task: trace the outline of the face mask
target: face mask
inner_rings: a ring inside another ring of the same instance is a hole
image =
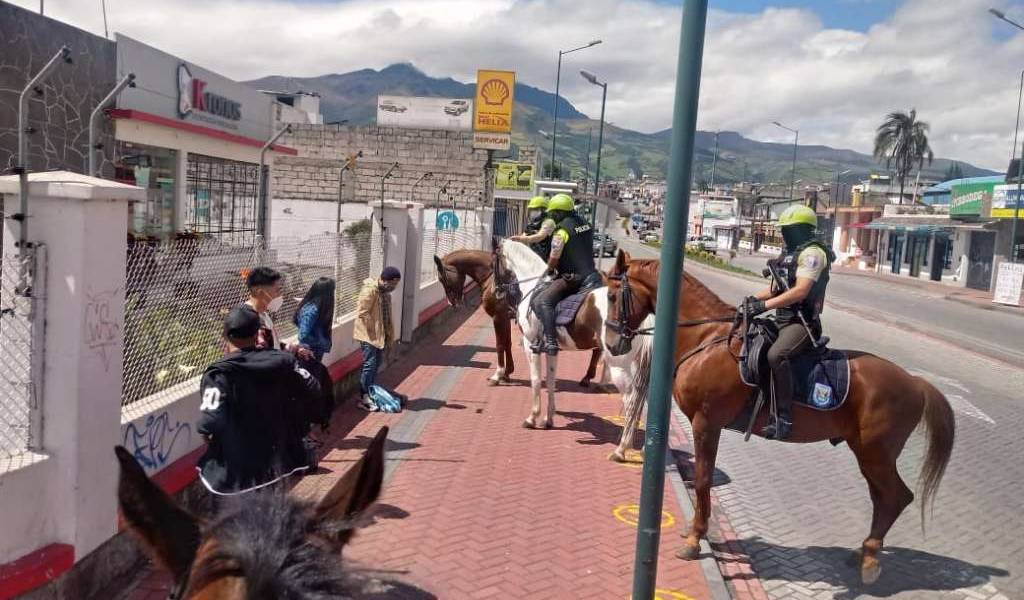
[[[278,296],[273,299],[268,303],[267,307],[269,312],[276,312],[282,308],[284,301],[283,296]]]
[[[782,234],[788,250],[793,250],[809,240],[813,237],[813,232],[802,226],[792,226],[782,228]]]

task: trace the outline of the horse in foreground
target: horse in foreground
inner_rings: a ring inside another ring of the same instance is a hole
[[[466,278],[472,279],[481,289],[481,303],[485,311],[492,319],[498,363],[495,373],[488,379],[489,386],[509,382],[515,368],[512,350],[511,320],[515,307],[510,305],[506,286],[508,281],[495,281],[493,276],[495,257],[493,253],[481,250],[462,250],[451,251],[442,258],[434,256],[434,260],[440,282],[445,291],[448,302],[452,307],[463,304]],[[587,371],[579,382],[582,387],[588,387],[596,375],[597,366],[602,353],[600,348],[594,348]]]
[[[184,510],[146,476],[144,471],[127,450],[120,446],[114,449],[120,465],[118,493],[119,505],[128,527],[141,541],[148,555],[172,574],[175,583],[171,597],[177,600],[236,600],[259,598],[285,598],[297,600],[349,599],[354,587],[342,571],[341,550],[355,532],[355,518],[375,501],[381,491],[384,468],[384,448],[388,427],[382,427],[363,456],[317,505],[297,501],[280,490],[248,493],[211,520],[205,521]]]
[[[955,434],[955,417],[948,401],[932,384],[879,357],[864,352],[847,352],[849,367],[849,390],[843,403],[831,410],[818,410],[794,401],[792,443],[844,440],[854,454],[868,486],[874,510],[868,537],[863,541],[860,556],[861,578],[865,584],[876,581],[881,571],[878,555],[888,530],[915,497],[898,473],[897,460],[908,438],[920,422],[924,424],[928,443],[919,483],[922,528],[926,510],[932,503],[952,453]],[[752,391],[741,379],[736,357],[740,354],[739,339],[731,332],[734,310],[689,273],[683,275],[684,292],[678,305],[673,396],[692,424],[697,502],[695,517],[679,556],[690,560],[698,556],[700,539],[707,534],[711,509],[710,490],[722,428],[733,428],[745,410]],[[620,353],[629,347],[643,320],[655,312],[660,261],[632,259],[621,250],[609,280],[609,312],[613,318],[606,324],[609,347]],[[752,431],[760,431],[767,420],[763,413],[757,419]],[[647,381],[636,384],[646,389]]]

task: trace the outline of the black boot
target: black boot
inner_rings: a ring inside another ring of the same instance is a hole
[[[553,334],[544,334],[544,349],[545,353],[551,356],[557,355],[560,350],[557,336]]]
[[[790,437],[792,430],[792,419],[788,409],[783,409],[779,406],[777,418],[772,419],[770,423],[763,429],[763,434],[766,439],[779,440],[785,440]]]
[[[792,429],[792,419],[791,410],[793,390],[792,374],[788,362],[780,366],[777,370],[773,371],[773,391],[775,395],[776,414],[762,432],[766,439],[785,440],[790,437]]]

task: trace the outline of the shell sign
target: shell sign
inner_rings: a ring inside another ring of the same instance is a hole
[[[512,127],[513,97],[515,81],[515,73],[510,71],[478,70],[477,81],[476,101],[474,105],[474,130],[480,132],[503,133],[511,133]]]

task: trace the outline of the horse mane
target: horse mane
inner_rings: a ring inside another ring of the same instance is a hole
[[[546,265],[543,259],[538,255],[527,245],[506,238],[501,241],[501,250],[510,262],[529,272],[525,274],[528,277],[538,276],[544,272]]]
[[[247,494],[231,501],[231,505],[208,527],[208,537],[214,541],[212,550],[204,556],[201,549],[190,584],[191,589],[201,589],[221,577],[234,576],[244,578],[247,598],[292,598],[306,600],[325,600],[349,597],[336,552],[309,542],[308,535],[320,532],[330,535],[342,528],[350,528],[348,523],[321,525],[312,519],[312,505],[292,499],[277,489]]]
[[[683,306],[691,305],[690,301],[695,298],[697,304],[706,309],[710,315],[719,315],[730,314],[736,308],[725,302],[697,278],[684,270],[683,279]],[[660,269],[660,259],[632,259],[629,264],[630,268],[634,268],[650,277],[656,287]]]

